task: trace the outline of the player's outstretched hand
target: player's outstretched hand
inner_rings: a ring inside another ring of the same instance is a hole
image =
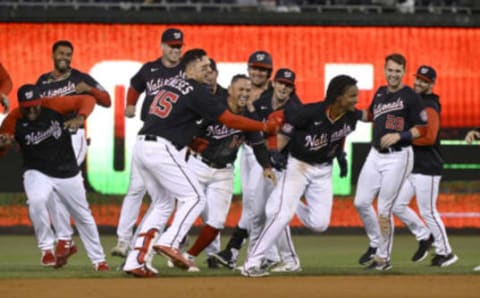
[[[263,176],[271,180],[274,186],[276,186],[277,182],[277,178],[274,172],[271,168],[265,168],[263,172]]]
[[[397,143],[400,139],[400,134],[398,133],[389,133],[387,134],[386,134],[381,138],[380,143],[381,148],[384,149],[389,147]]]
[[[340,177],[343,178],[347,176],[348,172],[348,163],[346,157],[346,153],[342,151],[336,156],[338,164],[339,164],[340,172]]]
[[[76,131],[85,121],[85,117],[82,115],[77,115],[76,117],[71,119],[64,122],[64,128],[68,129],[72,131]]]
[[[136,109],[135,105],[127,105],[125,109],[125,116],[129,118],[133,118],[135,115],[135,109]]]
[[[82,81],[83,82],[77,83],[75,89],[77,94],[89,93],[91,91],[92,87],[87,84],[86,83]]]
[[[468,132],[465,138],[465,141],[469,144],[470,144],[474,141],[480,139],[480,132],[476,130],[472,130]]]

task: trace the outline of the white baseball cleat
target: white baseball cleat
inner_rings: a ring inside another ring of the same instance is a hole
[[[303,270],[298,262],[287,262],[289,263],[284,263],[277,266],[271,269],[271,272],[281,273],[288,272],[300,272]]]
[[[241,273],[243,276],[256,278],[257,277],[261,277],[268,276],[270,273],[265,269],[260,268],[262,267],[252,267],[248,268],[242,268]]]
[[[125,258],[127,255],[127,251],[128,253],[129,246],[128,242],[121,241],[119,240],[116,245],[116,246],[111,249],[111,255]]]
[[[477,266],[472,270],[476,271],[480,271],[480,265],[478,266]]]
[[[185,252],[182,254],[184,258],[188,260],[191,264],[187,270],[187,272],[200,272],[200,270],[195,264],[195,257],[191,255],[186,252]]]

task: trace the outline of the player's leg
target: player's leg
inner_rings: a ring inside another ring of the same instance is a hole
[[[393,242],[394,227],[392,210],[401,188],[413,169],[413,151],[411,147],[406,147],[402,151],[384,154],[376,152],[378,155],[378,164],[382,177],[381,187],[379,192],[377,204],[378,215],[381,235],[380,240],[380,244],[377,250],[376,257],[376,261],[377,265],[372,264],[372,268],[379,270],[387,270],[391,269],[390,261]]]
[[[58,194],[62,202],[73,217],[80,237],[83,243],[88,256],[96,269],[100,264],[105,263],[105,255],[100,240],[98,229],[86,198],[86,193],[81,175],[80,173],[71,178],[59,179],[55,179],[55,190]]]
[[[354,204],[363,223],[369,242],[369,246],[365,253],[360,256],[359,263],[362,265],[369,263],[373,258],[377,250],[380,240],[380,228],[375,210],[372,204],[374,199],[380,188],[380,185],[382,178],[380,173],[377,169],[378,160],[374,151],[373,147],[369,153],[365,162],[362,167],[357,183],[357,187],[354,200]]]
[[[128,190],[122,204],[117,230],[118,240],[116,246],[112,248],[111,253],[114,256],[118,256],[125,257],[127,252],[132,235],[134,226],[137,220],[146,190],[144,183],[137,167],[136,163],[132,159],[131,168],[130,181]]]
[[[250,175],[250,171],[257,162],[254,155],[253,150],[250,146],[243,145],[240,154],[240,171],[242,190],[242,212],[239,221],[227,243],[225,249],[217,253],[212,253],[212,256],[218,260],[220,264],[232,269],[236,267],[239,251],[248,236],[248,231],[250,227],[251,217],[252,211],[254,207],[254,197],[255,191],[253,188],[252,176]]]
[[[441,176],[432,176],[428,175],[414,174],[415,191],[417,196],[417,203],[421,214],[433,235],[434,241],[434,245],[436,248],[436,255],[432,261],[432,265],[436,266],[445,267],[454,263],[458,260],[457,256],[453,254],[446,231],[445,226],[437,209],[437,202],[440,182],[441,180]]]
[[[288,224],[280,234],[276,242],[276,246],[282,262],[279,263],[271,269],[271,272],[298,272],[302,270],[298,256],[295,249],[291,234],[290,226]]]
[[[248,252],[248,256],[243,268],[242,274],[254,277],[266,275],[266,271],[260,267],[262,261],[265,257],[267,252],[276,242],[279,236],[288,224],[295,213],[300,198],[309,182],[306,171],[309,165],[290,156],[288,162],[287,168],[272,193],[267,202],[266,211],[267,220],[255,246]]]
[[[202,162],[198,160],[193,161],[189,164],[195,172],[206,173],[210,172],[209,177],[211,177],[209,182],[205,190],[206,200],[205,215],[204,220],[205,224],[195,242],[187,252],[190,256],[197,257],[206,247],[212,243],[223,228],[230,208],[233,190],[233,167],[230,167],[222,169],[211,169]],[[200,183],[203,182],[202,177],[199,177]]]
[[[44,266],[54,266],[56,262],[54,255],[54,247],[55,237],[50,227],[49,215],[47,208],[47,202],[51,199],[51,195],[53,191],[53,187],[51,178],[35,170],[27,170],[23,176],[23,182],[25,191],[27,198],[27,203],[29,212],[29,216],[33,226],[37,240],[38,246],[42,252],[42,259],[41,261]]]
[[[392,210],[394,215],[398,217],[408,228],[416,238],[419,243],[419,245],[417,250],[412,257],[412,261],[417,262],[422,261],[428,255],[428,251],[433,241],[430,231],[416,213],[408,206],[415,193],[412,175],[410,175],[402,186],[397,199]]]

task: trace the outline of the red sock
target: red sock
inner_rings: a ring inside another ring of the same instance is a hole
[[[208,225],[205,225],[201,231],[197,239],[193,245],[188,251],[189,254],[193,256],[198,256],[200,253],[202,251],[215,239],[219,232],[219,230]]]

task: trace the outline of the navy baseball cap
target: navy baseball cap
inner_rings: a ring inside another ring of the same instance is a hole
[[[291,70],[287,68],[280,68],[282,69],[278,69],[275,75],[274,80],[294,86],[295,84],[295,73]]]
[[[430,66],[424,65],[423,65],[419,67],[415,76],[428,82],[433,83],[435,82],[436,78],[436,73],[435,69]]]
[[[24,85],[23,85],[18,89],[17,94],[18,102],[20,107],[29,107],[39,105],[41,104],[41,99],[38,90],[35,85],[30,84],[26,84]]]
[[[268,52],[264,51],[257,51],[253,53],[249,57],[248,61],[248,65],[250,66],[268,69],[272,70],[273,66],[272,58],[271,56]]]
[[[170,45],[183,45],[183,33],[181,30],[174,28],[170,28],[166,30],[165,30],[162,35],[161,42]]]

